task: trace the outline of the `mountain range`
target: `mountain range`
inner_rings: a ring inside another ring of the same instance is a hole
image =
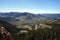
[[[25,23],[35,23],[40,22],[41,19],[45,19],[46,18],[40,15],[39,16],[35,14],[25,12],[25,13],[13,12],[9,12],[11,13],[0,13],[0,19],[6,21],[15,25],[16,25],[20,24],[18,25]]]
[[[59,13],[57,14],[35,14],[26,12],[22,13],[18,12],[11,12],[7,13],[0,13],[0,20],[7,21],[9,23],[14,24],[12,25],[17,25],[29,23],[40,23],[44,20],[51,19],[60,19],[60,14]]]
[[[30,14],[32,14],[33,17],[39,17],[43,16],[49,18],[59,18],[60,20],[60,13],[57,13],[53,14],[55,13],[49,14],[51,13],[40,14],[36,14],[25,12],[21,13],[19,12],[15,12],[3,13],[1,11],[0,16],[5,17],[15,17],[26,16]]]
[[[60,19],[60,13],[54,13],[56,14],[51,13],[53,14],[40,14],[42,15],[49,18],[52,18],[55,19],[53,18]]]

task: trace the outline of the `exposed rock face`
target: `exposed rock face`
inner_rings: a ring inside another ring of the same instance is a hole
[[[27,24],[22,27],[19,28],[22,30],[36,30],[42,28],[40,29],[50,28],[48,29],[53,28],[51,26],[44,24],[38,23],[40,24]]]
[[[2,34],[1,40],[11,40],[11,35],[10,34],[4,27],[0,26],[0,30],[1,36]]]
[[[47,20],[43,23],[48,24],[60,24],[60,19],[55,19],[57,20],[53,19],[48,19],[50,20]]]
[[[60,19],[48,19],[50,20],[46,20],[44,23],[44,24],[52,26],[52,28],[56,29],[60,29]]]

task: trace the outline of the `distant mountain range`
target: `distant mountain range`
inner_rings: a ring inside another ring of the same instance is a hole
[[[6,21],[15,25],[16,25],[20,24],[18,25],[25,23],[36,23],[41,22],[42,19],[47,19],[43,16],[39,15],[39,16],[36,14],[29,13],[25,12],[23,13],[15,12],[11,12],[9,13],[0,13],[0,19]]]
[[[60,19],[60,14],[36,14],[24,12],[25,13],[14,12],[10,12],[8,13],[0,13],[0,20],[2,20],[6,21],[15,25],[19,25],[25,23],[40,23],[41,21],[42,20],[49,19],[53,19],[57,18],[55,19]]]
[[[42,14],[40,15],[50,18],[52,18],[55,19],[53,18],[60,19],[60,13],[52,14],[54,13],[50,14]]]
[[[11,12],[7,13],[0,13],[0,16],[3,17],[15,17],[26,16],[30,14],[32,14],[33,17],[39,17],[43,16],[49,18],[59,18],[60,20],[60,13],[52,14],[54,13],[50,14],[49,13],[43,14],[35,14],[26,12],[22,13],[18,12]]]

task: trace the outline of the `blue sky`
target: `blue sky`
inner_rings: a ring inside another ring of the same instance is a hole
[[[0,0],[0,12],[11,12],[9,11],[18,12],[26,12],[39,13],[60,13],[60,0]]]

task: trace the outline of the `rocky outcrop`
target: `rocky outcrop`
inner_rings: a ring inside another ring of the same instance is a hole
[[[1,40],[12,40],[11,37],[10,33],[2,26],[0,24],[0,30],[1,36],[2,34]]]
[[[48,19],[50,20],[46,20],[44,23],[44,24],[52,26],[53,29],[60,29],[60,19]]]

